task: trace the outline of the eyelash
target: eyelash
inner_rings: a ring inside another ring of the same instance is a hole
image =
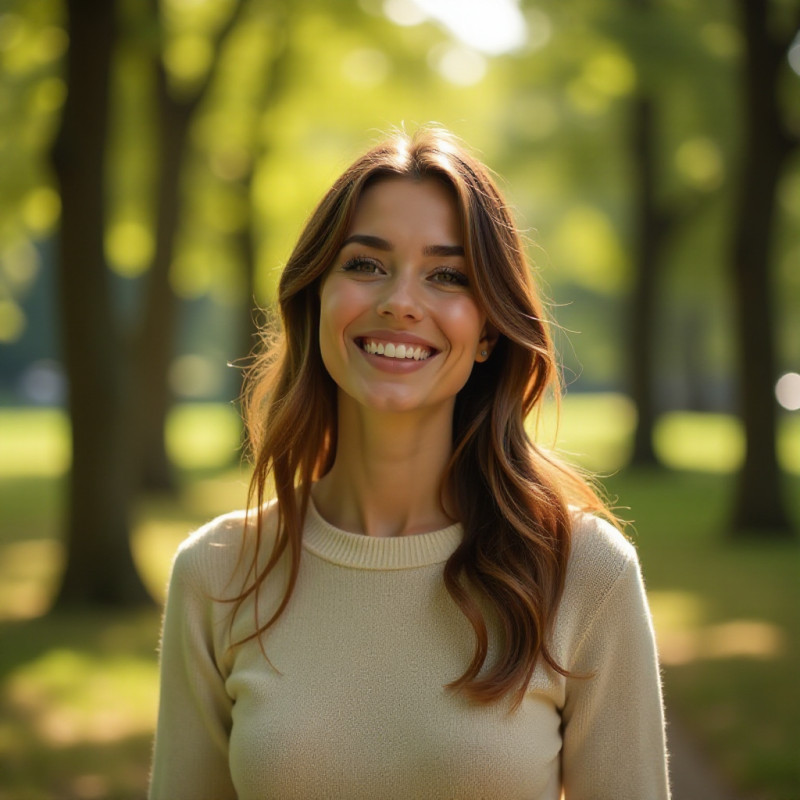
[[[364,272],[365,270],[358,269],[361,265],[366,265],[377,269],[381,267],[380,263],[375,260],[361,256],[358,256],[350,259],[342,265],[342,270],[347,271]]]
[[[466,274],[456,268],[450,267],[439,267],[434,274],[436,276],[445,276],[449,279],[441,282],[464,287],[468,285],[468,278]]]
[[[361,272],[369,274],[374,274],[378,269],[382,269],[382,265],[374,259],[358,256],[350,259],[342,265],[342,270],[348,272]],[[443,266],[436,269],[432,277],[437,278],[443,276],[447,279],[438,281],[440,283],[464,287],[468,285],[468,277],[461,271],[455,268]],[[373,268],[369,270],[359,269],[364,266]]]

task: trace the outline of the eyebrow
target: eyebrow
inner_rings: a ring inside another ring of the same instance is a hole
[[[389,252],[394,249],[392,244],[383,238],[371,235],[361,234],[353,234],[346,239],[342,244],[342,248],[352,243],[361,244],[368,247],[379,250]],[[437,256],[441,257],[454,256],[464,256],[465,252],[463,246],[459,245],[429,245],[424,248],[423,254],[429,256]]]

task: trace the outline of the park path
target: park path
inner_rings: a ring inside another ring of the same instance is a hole
[[[672,790],[672,800],[752,800],[736,792],[724,783],[691,733],[673,714],[667,713],[667,726],[670,755],[670,770]]]

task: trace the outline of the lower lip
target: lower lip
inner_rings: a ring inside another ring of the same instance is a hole
[[[376,354],[370,354],[358,346],[359,352],[365,357],[369,364],[382,371],[390,373],[403,374],[416,371],[421,369],[433,359],[438,354],[433,354],[426,359],[422,360],[390,358]]]

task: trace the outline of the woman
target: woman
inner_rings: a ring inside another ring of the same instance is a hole
[[[581,477],[530,441],[524,423],[557,379],[553,350],[516,229],[488,171],[443,130],[424,130],[411,138],[398,134],[358,159],[336,182],[309,220],[283,273],[278,296],[284,329],[252,374],[248,416],[255,465],[249,513],[224,516],[194,534],[181,547],[174,563],[163,630],[161,699],[151,790],[151,798],[489,798],[642,800],[668,797],[661,697],[652,630],[635,551],[610,522],[602,503]],[[268,482],[277,499],[265,504]]]

